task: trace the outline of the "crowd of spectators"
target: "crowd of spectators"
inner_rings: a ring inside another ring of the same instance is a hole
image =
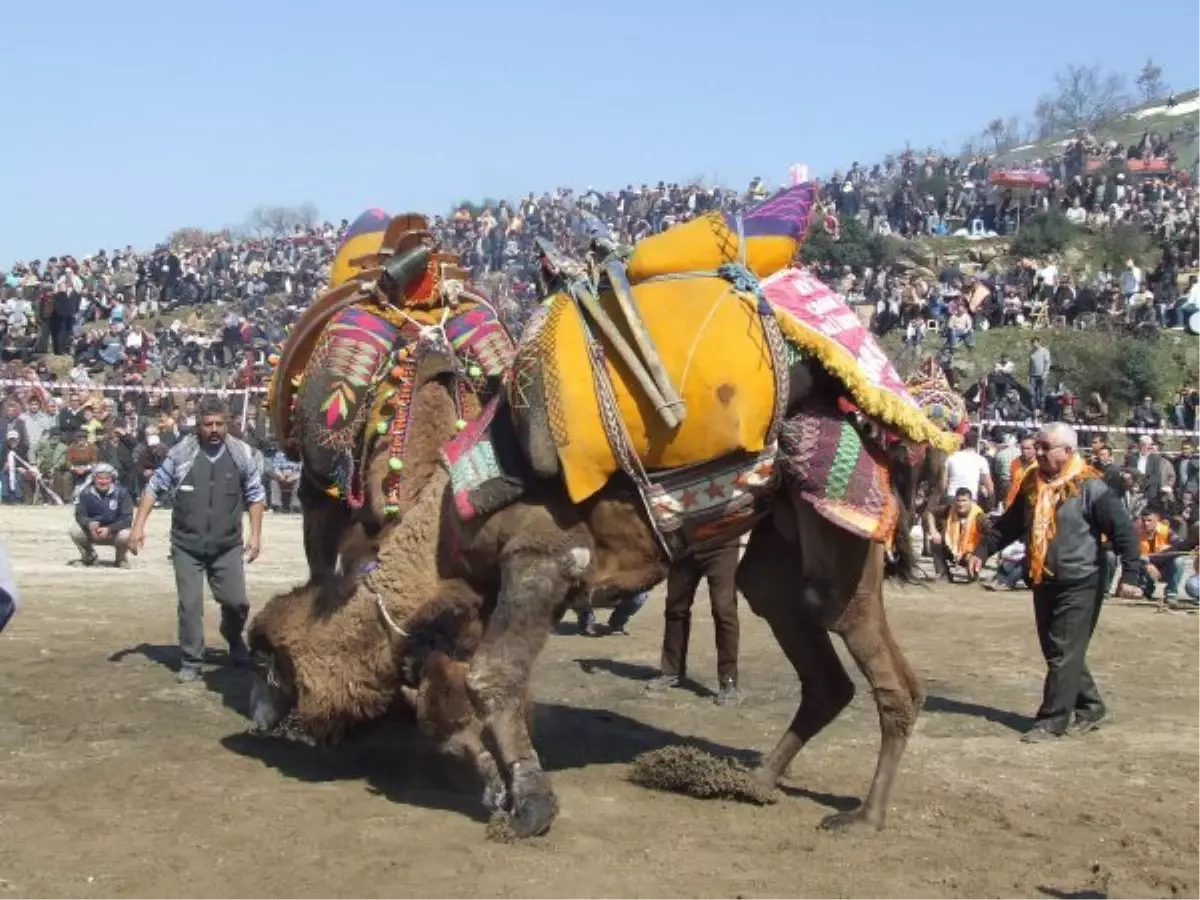
[[[1195,123],[1187,116],[1186,124],[1165,136],[1150,130],[1129,147],[1082,132],[1051,158],[1031,160],[1022,177],[1036,172],[1040,184],[1023,190],[992,183],[999,172],[985,155],[966,158],[905,153],[867,169],[855,163],[845,173],[835,172],[823,190],[842,218],[855,217],[871,232],[907,237],[953,234],[963,236],[1009,235],[1036,214],[1057,211],[1070,225],[1100,233],[1120,225],[1147,235],[1157,250],[1157,264],[1147,272],[1131,257],[1118,269],[1103,267],[1082,279],[1046,260],[1024,259],[1006,268],[983,265],[914,276],[909,265],[825,272],[853,300],[874,305],[876,329],[881,333],[903,327],[909,345],[922,345],[931,326],[939,331],[947,345],[973,344],[975,330],[1015,325],[1029,326],[1180,327],[1199,301],[1195,276],[1200,264],[1200,200],[1193,172],[1174,170],[1178,143],[1197,140]]]
[[[0,474],[5,502],[31,502],[53,493],[69,499],[98,458],[111,462],[128,488],[139,489],[149,465],[194,424],[188,411],[197,395],[181,393],[181,384],[212,390],[262,386],[288,327],[328,280],[329,267],[348,222],[295,227],[268,238],[236,240],[224,233],[140,253],[131,247],[84,257],[60,256],[14,264],[0,282],[0,378],[40,384],[36,387],[2,387]],[[1052,159],[1037,162],[1051,177],[1047,188],[1015,196],[991,185],[992,163],[985,157],[898,155],[869,168],[856,164],[823,182],[824,198],[843,220],[856,217],[866,229],[902,237],[977,230],[1006,233],[1022,215],[1054,207],[1082,225],[1100,228],[1122,221],[1150,231],[1164,246],[1161,265],[1146,274],[1131,259],[1121,272],[1103,271],[1082,285],[1050,265],[1029,261],[1003,273],[945,273],[921,279],[899,265],[875,270],[819,267],[819,272],[853,302],[874,304],[877,331],[904,328],[908,345],[918,350],[932,321],[948,345],[973,344],[976,329],[1060,321],[1071,324],[1106,309],[1111,316],[1151,316],[1160,326],[1176,325],[1186,309],[1176,289],[1181,273],[1197,268],[1198,194],[1186,174],[1170,172],[1135,181],[1097,170],[1091,159],[1172,159],[1178,135],[1148,134],[1134,147],[1105,146],[1085,133]],[[518,330],[537,296],[535,239],[570,243],[581,209],[593,213],[626,245],[710,210],[736,212],[770,194],[766,181],[756,177],[744,191],[693,183],[630,184],[613,191],[559,189],[522,199],[462,207],[432,220],[433,231],[495,295],[501,314]],[[292,507],[295,470],[266,439],[260,444],[278,481],[275,506]],[[256,441],[254,415],[244,436]],[[1039,415],[1055,411],[1052,405],[1039,405]],[[97,392],[96,381],[117,389]]]

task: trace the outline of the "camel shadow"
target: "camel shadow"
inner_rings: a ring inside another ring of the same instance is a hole
[[[1107,900],[1109,895],[1105,892],[1092,889],[1085,889],[1077,891],[1067,891],[1039,884],[1036,889],[1045,896],[1067,900]]]
[[[923,711],[973,716],[1000,725],[1011,730],[1023,733],[1032,725],[1034,719],[1011,711],[935,694],[927,694]]]
[[[657,667],[620,661],[609,658],[577,658],[575,662],[585,674],[591,675],[601,670],[619,678],[640,682],[646,682],[660,675],[660,671]],[[717,696],[715,691],[688,677],[683,677],[677,689],[686,690],[701,698]]]
[[[250,681],[249,670],[233,666],[226,650],[205,648],[205,667],[201,675],[201,682],[207,690],[220,696],[223,705],[244,717],[249,717],[250,711],[249,703]],[[130,656],[141,656],[175,674],[180,670],[181,656],[178,646],[142,643],[135,646],[114,652],[107,657],[108,662],[120,663]]]
[[[397,803],[460,813],[482,823],[488,816],[479,799],[482,787],[464,764],[441,755],[414,727],[388,722],[363,727],[334,748],[323,748],[288,739],[244,733],[231,734],[220,740],[226,749],[241,756],[256,759],[287,778],[305,782],[364,781],[369,791]],[[642,753],[670,746],[691,746],[750,765],[757,761],[760,754],[651,726],[609,710],[540,703],[535,706],[534,734],[545,771],[560,772],[592,765],[627,764]],[[850,799],[790,788],[788,792],[840,810]]]

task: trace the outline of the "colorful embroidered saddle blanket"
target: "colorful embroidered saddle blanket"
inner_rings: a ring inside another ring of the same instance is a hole
[[[810,504],[822,516],[837,526],[861,537],[890,544],[899,516],[899,505],[893,492],[884,451],[872,442],[866,442],[847,416],[837,409],[822,402],[806,403],[799,414],[789,417],[780,432],[780,457],[786,488],[793,497]]]
[[[930,444],[951,453],[959,447],[957,437],[944,431],[925,414],[872,334],[845,301],[813,275],[803,270],[788,268],[762,281],[762,291],[775,309],[783,335],[800,352],[817,360],[823,368],[839,380],[856,406],[867,416],[911,441]]]
[[[777,444],[771,444],[758,454],[740,453],[727,456],[710,463],[654,474],[645,496],[650,515],[673,560],[697,551],[716,547],[745,532],[769,512],[771,499],[779,480]]]
[[[511,424],[504,416],[497,418],[496,413],[502,398],[498,396],[490,401],[481,414],[441,450],[442,463],[449,473],[452,495],[459,518],[466,522],[508,506],[523,495],[525,488],[523,475],[526,470]]]
[[[379,441],[389,441],[389,451],[400,463],[389,475],[385,492],[393,503],[403,465],[414,388],[436,370],[452,372],[461,421],[472,421],[486,402],[496,395],[516,349],[510,335],[487,304],[463,300],[452,310],[409,310],[399,326],[382,315],[374,305],[355,305],[338,312],[322,332],[296,384],[291,417],[295,429],[288,443],[302,451],[310,472],[334,494],[347,497],[355,507],[362,502],[361,472]]]

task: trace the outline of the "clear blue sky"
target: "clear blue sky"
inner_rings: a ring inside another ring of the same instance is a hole
[[[946,0],[818,3],[740,0],[567,2],[398,1],[351,4],[217,0],[185,5],[135,0],[5,4],[0,64],[6,123],[0,143],[0,266],[18,259],[154,244],[175,227],[236,225],[256,204],[314,202],[326,218],[353,217],[368,206],[441,213],[458,199],[518,195],[562,185],[608,189],[635,182],[707,177],[740,187],[756,174],[780,183],[792,162],[807,161],[816,173],[878,158],[909,141],[957,150],[963,138],[997,115],[1026,114],[1065,62],[1117,64],[1132,73],[1152,54],[1174,88],[1193,88],[1198,82],[1200,13],[1196,0],[1160,0],[1153,9],[1121,0],[1011,0],[985,8]]]

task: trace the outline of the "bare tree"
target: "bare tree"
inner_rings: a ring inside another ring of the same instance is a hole
[[[1167,94],[1167,86],[1162,77],[1162,69],[1151,59],[1147,60],[1135,81],[1142,99],[1146,103],[1162,98]]]
[[[295,210],[297,222],[307,229],[315,229],[320,223],[320,213],[317,207],[311,202],[305,202],[297,206]]]
[[[245,225],[246,231],[260,239],[268,237],[279,238],[294,231],[297,226],[314,228],[319,221],[319,211],[312,203],[304,203],[297,206],[257,206],[250,212]]]
[[[211,231],[197,227],[184,227],[175,230],[167,237],[167,245],[173,248],[192,249],[203,247],[215,240],[221,239],[230,240],[232,235],[228,229],[223,229],[216,231]]]
[[[1039,99],[1034,111],[1034,132],[1038,140],[1046,140],[1063,130],[1060,122],[1057,104],[1053,98],[1045,96]]]
[[[983,131],[982,136],[992,141],[996,153],[1001,153],[1005,127],[1004,119],[997,118],[990,121]]]
[[[1010,116],[1004,123],[1004,127],[1002,137],[1004,149],[1009,150],[1019,145],[1022,140],[1022,125],[1020,119],[1016,116]]]
[[[1117,73],[1105,73],[1100,66],[1070,65],[1056,74],[1057,93],[1054,102],[1060,125],[1066,128],[1076,128],[1090,126],[1117,113],[1129,102],[1123,77]]]

